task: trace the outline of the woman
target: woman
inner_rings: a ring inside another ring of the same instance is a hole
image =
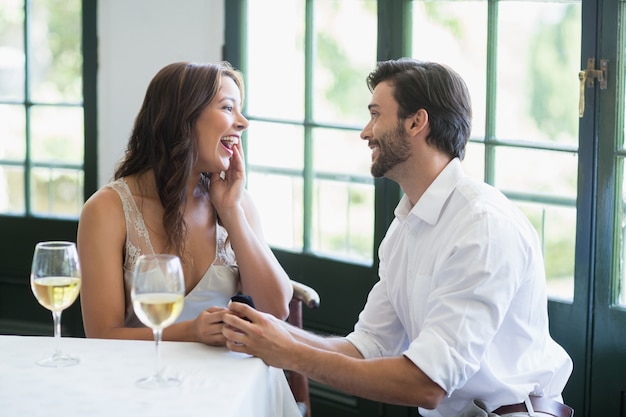
[[[135,261],[140,254],[167,253],[179,255],[183,264],[186,289],[185,307],[178,321],[163,331],[164,340],[195,341],[213,345],[224,345],[222,318],[230,297],[240,291],[252,296],[257,308],[281,319],[287,318],[292,291],[290,280],[264,240],[258,213],[245,187],[245,172],[240,140],[249,123],[241,113],[244,91],[242,75],[227,63],[216,64],[173,63],[160,70],[149,85],[125,153],[114,174],[114,180],[92,195],[85,204],[80,217],[77,240],[82,272],[81,305],[86,336],[100,338],[153,339],[152,331],[142,325],[134,314],[130,300],[130,287]]]

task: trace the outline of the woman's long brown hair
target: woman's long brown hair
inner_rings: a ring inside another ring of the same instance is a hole
[[[223,75],[232,78],[240,89],[242,102],[244,94],[243,76],[227,62],[216,64],[204,64],[184,62],[178,62],[166,66],[157,73],[148,86],[144,100],[135,122],[124,156],[115,169],[114,179],[147,172],[153,169],[156,186],[160,201],[164,209],[163,226],[167,236],[167,246],[184,259],[186,258],[185,239],[187,231],[183,216],[186,204],[186,187],[197,157],[197,135],[195,129],[196,122],[200,114],[216,95],[220,87]],[[208,187],[208,175],[204,174],[198,180]]]

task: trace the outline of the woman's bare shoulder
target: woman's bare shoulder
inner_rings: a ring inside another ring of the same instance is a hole
[[[81,218],[86,215],[95,215],[99,217],[103,216],[107,217],[112,214],[117,216],[120,211],[123,210],[122,203],[118,192],[109,186],[103,186],[88,198],[83,207],[81,214]]]
[[[122,203],[120,197],[113,188],[105,186],[101,188],[88,198],[83,207],[80,216],[78,226],[78,235],[79,251],[86,252],[83,243],[90,242],[88,246],[95,248],[94,243],[95,238],[98,245],[102,244],[109,248],[118,247],[123,244],[126,233],[126,222]]]

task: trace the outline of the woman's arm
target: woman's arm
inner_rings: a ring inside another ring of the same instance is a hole
[[[150,339],[152,335],[150,329],[124,329],[125,301],[123,270],[123,253],[126,236],[125,220],[121,200],[113,189],[103,188],[90,197],[83,207],[79,221],[77,239],[77,244],[82,274],[81,293],[80,297],[85,333],[87,337],[132,339]]]
[[[243,156],[240,143],[233,147],[233,153],[230,166],[222,180],[217,172],[211,175],[211,183],[209,189],[212,203],[216,209],[223,225],[227,230],[231,244],[236,256],[241,278],[242,291],[253,297],[256,307],[281,319],[286,319],[289,313],[288,306],[292,296],[293,290],[290,279],[275,257],[265,240],[262,230],[260,217],[252,198],[245,188],[245,173]]]
[[[244,191],[241,204],[241,213],[228,218],[228,224],[222,219],[228,231],[231,244],[236,255],[240,273],[243,292],[252,296],[258,309],[269,313],[281,319],[286,319],[289,313],[288,306],[292,296],[293,290],[290,279],[272,252],[264,237],[258,212],[248,192]]]
[[[77,242],[82,275],[80,300],[86,337],[99,338],[130,339],[152,340],[154,336],[150,328],[133,328],[125,327],[125,295],[123,271],[123,256],[126,237],[126,224],[121,201],[114,189],[104,188],[94,194],[85,204],[81,213],[78,229]],[[164,340],[197,341],[209,344],[224,345],[224,339],[221,333],[223,309],[209,309],[194,320],[173,324],[164,331]]]

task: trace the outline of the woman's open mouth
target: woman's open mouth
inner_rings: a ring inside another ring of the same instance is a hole
[[[239,143],[239,137],[235,136],[226,136],[221,138],[221,144],[226,148],[232,151],[233,146]]]

